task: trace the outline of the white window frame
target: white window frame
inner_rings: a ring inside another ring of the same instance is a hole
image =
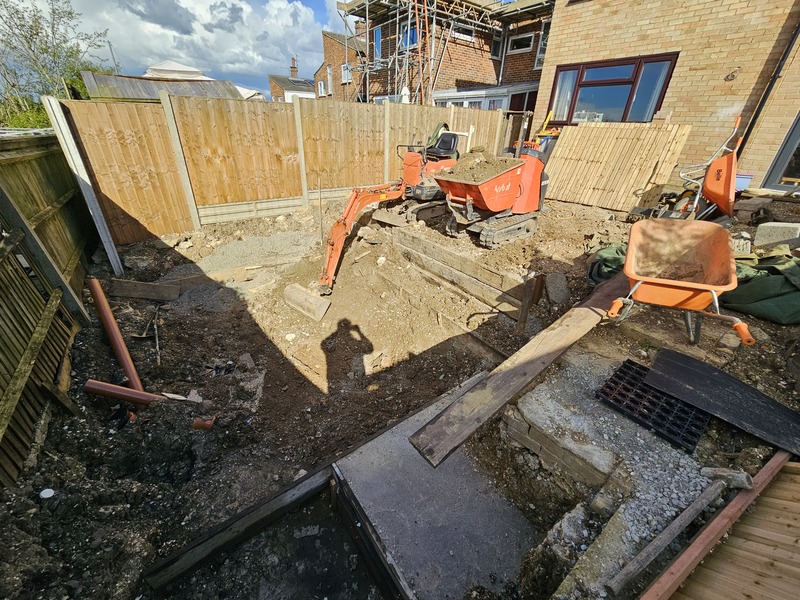
[[[515,35],[508,38],[506,55],[511,55],[524,53],[531,52],[533,48],[533,43],[535,35],[535,32],[528,32],[521,34]],[[530,43],[527,48],[523,48],[514,50],[511,49],[513,41],[525,37],[530,37]]]
[[[543,66],[546,52],[547,40],[549,36],[549,28],[546,35],[545,32],[545,27],[551,23],[550,19],[542,20],[542,25],[541,27],[534,66],[534,70],[541,70]]]
[[[490,58],[493,60],[502,60],[503,52],[503,40],[502,36],[494,35],[491,42],[490,49]],[[499,42],[498,47],[498,54],[492,54],[492,50],[495,42]]]
[[[353,79],[351,69],[349,64],[346,63],[341,65],[341,82],[343,85],[352,83]]]
[[[324,97],[328,94],[326,94],[325,85],[325,80],[321,80],[317,82],[317,86],[318,96],[320,97]]]
[[[452,33],[452,37],[456,39],[469,42],[473,42],[475,38],[475,32],[474,28],[470,27],[462,26],[454,26]],[[462,31],[458,31],[459,28]]]

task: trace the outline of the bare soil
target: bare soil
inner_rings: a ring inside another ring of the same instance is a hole
[[[474,183],[480,183],[523,163],[520,159],[500,157],[476,148],[463,156],[454,166],[443,170],[444,178],[459,181]]]
[[[363,240],[354,235],[343,257],[327,316],[317,323],[286,306],[282,294],[287,283],[309,284],[318,278],[322,260],[322,239],[344,203],[329,202],[321,219],[317,207],[290,216],[208,226],[196,233],[122,247],[127,278],[145,281],[168,280],[195,274],[247,267],[244,278],[234,273],[222,284],[209,281],[168,304],[122,297],[109,299],[141,377],[148,391],[181,394],[199,402],[168,401],[140,410],[81,392],[86,378],[125,383],[97,321],[80,331],[72,350],[72,397],[84,413],[79,420],[52,406],[42,431],[42,442],[16,487],[0,491],[0,598],[377,598],[381,597],[337,519],[322,498],[291,514],[278,525],[218,558],[158,595],[141,580],[142,570],[237,512],[270,495],[424,405],[479,370],[492,367],[567,310],[544,299],[533,308],[528,331],[516,334],[513,321],[408,265],[390,244],[390,232],[373,225]],[[470,240],[445,237],[443,218],[416,231],[496,270],[526,275],[529,271],[566,274],[572,303],[587,295],[586,262],[597,248],[626,241],[629,226],[620,213],[554,202],[546,206],[534,237],[488,251]],[[754,349],[729,350],[725,370],[797,409],[797,329],[747,319],[760,342]],[[483,461],[519,507],[544,529],[572,500],[553,496],[552,511],[533,510],[526,490],[526,466],[486,428],[473,442],[471,453]],[[700,450],[714,463],[757,469],[764,457],[751,450],[759,443],[718,423]],[[90,270],[106,285],[112,273],[100,252]],[[158,307],[159,350],[153,337],[138,338]],[[648,342],[627,339],[611,331],[608,343],[624,343],[649,352]],[[212,429],[191,429],[193,417],[215,417]],[[38,497],[46,487],[56,491],[51,499]],[[664,331],[676,330],[673,321],[664,320]],[[494,597],[477,590],[472,597]]]

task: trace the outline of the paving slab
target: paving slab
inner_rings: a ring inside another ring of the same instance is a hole
[[[758,247],[770,244],[792,241],[800,237],[800,224],[795,223],[771,222],[759,225],[756,231],[754,245]]]
[[[404,578],[421,600],[462,598],[467,591],[479,585],[498,592],[507,581],[517,581],[521,558],[539,542],[534,528],[524,516],[496,491],[492,483],[460,449],[434,470],[408,441],[408,437],[445,408],[453,399],[446,397],[399,424],[338,462],[338,466]]]

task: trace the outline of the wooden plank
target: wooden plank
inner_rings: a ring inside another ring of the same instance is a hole
[[[707,554],[728,531],[733,524],[763,491],[792,455],[784,451],[778,451],[759,472],[753,479],[753,488],[739,492],[695,538],[692,542],[650,586],[641,596],[639,600],[665,600],[672,595]]]
[[[124,274],[124,269],[93,188],[85,165],[76,144],[59,101],[55,98],[48,96],[42,96],[41,99],[74,177],[79,186],[111,264],[115,275],[119,277]]]
[[[148,299],[160,301],[172,301],[177,300],[181,293],[181,284],[163,283],[151,283],[129,280],[111,279],[108,295]]]
[[[797,555],[800,551],[800,538],[763,529],[759,527],[740,522],[735,525],[735,532],[737,536],[745,540],[751,541],[778,549]]]
[[[783,467],[782,472],[794,474],[800,474],[800,462],[789,462]]]
[[[478,280],[425,255],[403,246],[398,246],[398,250],[404,258],[463,290],[498,312],[503,312],[515,319],[519,316],[520,302],[512,297],[484,284]]]
[[[24,237],[23,232],[19,229],[13,229],[4,237],[0,238],[0,263],[7,257],[12,255],[14,249]]]
[[[790,565],[800,569],[800,553],[788,551],[774,545],[763,543],[738,536],[737,527],[735,527],[733,534],[729,536],[725,543],[730,546],[760,557],[766,559]]]
[[[726,484],[722,481],[716,480],[704,489],[702,493],[641,551],[630,561],[606,585],[616,596],[625,586],[629,582],[643,570],[703,511],[724,491]]]
[[[602,320],[614,299],[626,293],[630,287],[625,276],[618,275],[597,287],[587,299],[537,335],[510,358],[495,369],[484,381],[451,405],[409,438],[411,442],[434,468],[463,443],[468,437],[527,386],[553,362]]]
[[[77,321],[84,325],[90,322],[88,313],[81,300],[69,284],[60,270],[55,264],[39,237],[22,216],[4,190],[0,187],[0,208],[10,227],[21,230],[24,236],[21,242],[37,265],[42,274],[47,278],[48,283],[53,290],[60,289],[59,297],[63,299],[65,306]]]
[[[51,204],[32,217],[28,220],[29,224],[32,229],[36,229],[38,225],[42,223],[61,209],[61,207],[75,196],[75,189],[71,189],[57,199]]]
[[[800,579],[800,569],[768,559],[754,555],[731,546],[724,544],[715,549],[714,560],[707,560],[704,564],[708,567],[714,569],[719,573],[730,574],[740,573],[748,577],[755,585],[754,589],[765,589],[761,586],[768,586],[777,592],[781,592],[792,595],[786,596],[796,600],[798,590],[797,583]]]
[[[308,475],[297,483],[266,500],[257,504],[227,520],[190,544],[165,558],[143,572],[144,580],[154,589],[158,589],[182,577],[213,556],[257,534],[292,508],[326,489],[331,478],[330,465],[326,466],[317,471]]]
[[[769,493],[769,488],[756,502],[756,507],[765,506],[771,509],[781,511],[790,514],[800,514],[800,498],[796,501],[785,500],[772,497]]]
[[[785,406],[723,371],[691,357],[668,349],[663,349],[659,353],[651,369],[645,378],[645,383],[674,396],[731,424],[771,444],[796,454],[800,454],[800,413]]]
[[[4,432],[14,413],[21,396],[46,337],[51,324],[60,304],[62,295],[61,290],[56,289],[52,291],[49,299],[8,386],[0,399],[0,436]]]
[[[174,112],[171,100],[169,94],[166,90],[160,90],[159,96],[164,112],[171,145],[174,153],[184,195],[187,206],[193,225],[196,230],[201,227],[201,223],[195,198],[191,183],[182,144],[181,143]]]
[[[509,273],[499,273],[471,259],[449,249],[408,229],[397,229],[392,231],[392,236],[407,248],[420,252],[450,267],[458,270],[501,292],[507,294],[518,301],[522,301],[525,282],[522,277]]]
[[[726,600],[756,598],[775,600],[786,598],[780,590],[771,585],[769,581],[756,582],[752,576],[745,572],[738,572],[733,568],[721,569],[718,561],[710,559],[697,567],[692,577],[682,591],[690,597],[696,600]]]

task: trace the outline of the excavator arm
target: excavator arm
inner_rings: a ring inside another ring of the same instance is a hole
[[[326,295],[331,293],[335,277],[346,239],[352,231],[353,226],[361,213],[367,206],[380,202],[397,200],[404,197],[406,186],[403,180],[389,184],[366,188],[356,188],[352,191],[342,215],[333,225],[328,236],[326,247],[326,257],[319,283],[320,293]]]

